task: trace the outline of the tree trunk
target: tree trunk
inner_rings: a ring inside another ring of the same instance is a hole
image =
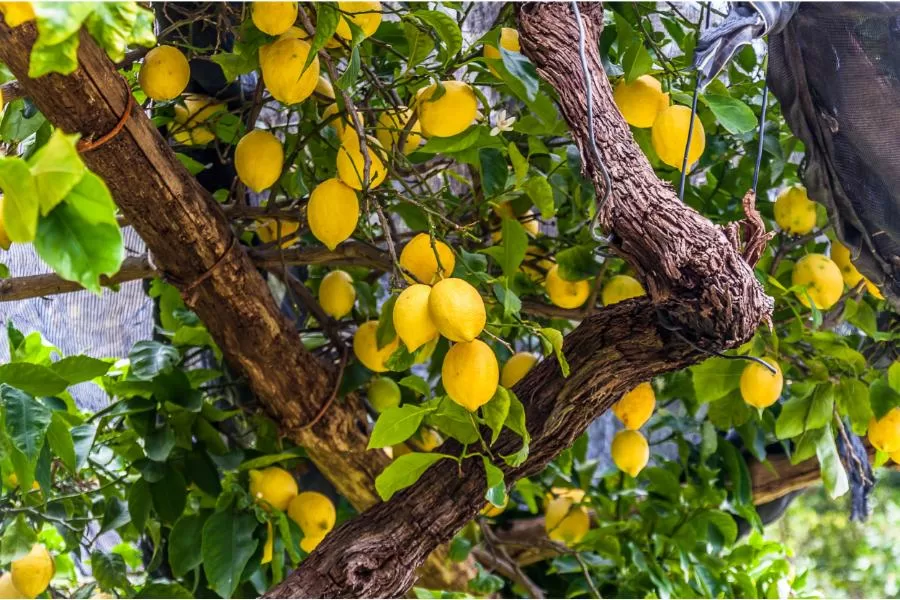
[[[594,91],[594,139],[612,180],[612,192],[603,210],[602,221],[611,231],[614,248],[632,264],[646,285],[650,297],[621,302],[585,319],[565,340],[564,350],[572,371],[566,379],[553,359],[543,360],[514,390],[526,406],[526,423],[532,437],[529,458],[517,468],[502,464],[507,487],[520,477],[537,473],[624,393],[651,377],[699,362],[706,356],[696,346],[719,351],[741,345],[771,313],[772,303],[722,229],[680,202],[670,186],[657,178],[615,106],[598,51],[603,11],[600,4],[581,4],[590,81]],[[338,528],[279,586],[270,591],[268,597],[392,597],[401,595],[415,582],[414,570],[435,546],[446,541],[484,506],[485,480],[481,460],[469,459],[459,465],[447,459],[427,470],[417,483]],[[524,52],[559,95],[559,105],[600,198],[603,186],[601,172],[589,145],[585,83],[577,48],[578,28],[569,3],[534,3],[521,7],[518,23]],[[520,448],[520,440],[506,429],[492,449],[493,456],[509,455]],[[460,449],[448,443],[441,451],[451,453]]]
[[[304,348],[292,324],[278,309],[262,277],[234,236],[221,207],[180,162],[139,106],[133,106],[122,131],[104,144],[82,155],[88,167],[104,179],[123,215],[144,240],[161,272],[181,291],[187,305],[197,313],[221,349],[230,367],[246,377],[250,387],[281,427],[283,433],[305,449],[318,468],[357,509],[363,510],[379,501],[373,482],[389,461],[383,451],[366,451],[369,430],[364,404],[355,394],[334,400],[314,426],[308,427],[336,391],[336,369],[318,360]],[[0,23],[0,59],[9,67],[24,90],[54,127],[95,140],[113,129],[127,108],[130,89],[107,57],[84,30],[81,34],[78,70],[67,76],[52,74],[31,80],[27,75],[30,51],[37,36],[33,22],[12,29]],[[440,555],[432,561],[434,584],[459,586],[469,573],[452,566]]]

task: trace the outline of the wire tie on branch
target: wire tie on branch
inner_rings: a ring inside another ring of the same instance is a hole
[[[186,300],[190,299],[192,304],[192,297],[195,289],[206,280],[222,265],[226,262],[226,258],[230,255],[237,245],[238,236],[232,235],[231,241],[229,245],[215,263],[198,276],[192,281],[186,284],[182,279],[168,273],[164,273],[163,278],[181,288],[181,291]]]
[[[134,105],[134,96],[128,89],[127,96],[127,105],[124,112],[115,126],[108,132],[102,136],[94,140],[83,139],[78,141],[77,146],[77,150],[82,153],[92,151],[98,148],[112,139],[121,132],[131,115]]]

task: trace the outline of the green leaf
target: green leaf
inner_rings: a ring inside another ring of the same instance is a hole
[[[478,441],[479,435],[473,423],[472,414],[464,408],[446,397],[442,401],[438,400],[439,404],[438,410],[429,417],[429,422],[443,433],[452,437],[464,444],[470,444]]]
[[[86,462],[93,444],[96,434],[96,427],[89,424],[84,424],[73,427],[71,432],[74,448],[76,460],[75,461],[75,472],[79,471],[83,467]]]
[[[831,428],[827,428],[816,445],[816,454],[819,461],[824,485],[826,490],[833,499],[845,494],[849,489],[847,474],[840,460]]]
[[[888,382],[891,388],[896,392],[900,393],[900,360],[895,360],[888,369],[887,374]]]
[[[0,121],[0,139],[7,142],[21,142],[39,130],[46,122],[46,118],[39,112],[34,110],[32,115],[26,108],[26,103],[24,99],[18,99],[8,104]]]
[[[403,21],[403,31],[408,44],[408,52],[407,71],[411,70],[426,59],[434,49],[435,43],[432,37],[424,30],[409,21]]]
[[[340,13],[332,3],[318,3],[314,5],[316,10],[316,26],[315,33],[311,42],[311,48],[305,65],[304,70],[309,67],[320,49],[324,47],[327,41],[331,39],[334,35],[341,19]]]
[[[236,80],[239,76],[247,74],[258,68],[258,62],[255,55],[248,55],[236,52],[222,52],[210,56],[209,59],[221,67],[225,81],[230,82]],[[310,64],[316,55],[316,51],[309,52],[308,61]],[[200,163],[190,159],[195,166],[199,166],[201,171],[206,167]],[[184,162],[182,159],[183,154],[177,154],[178,158]]]
[[[60,459],[65,467],[74,473],[76,469],[76,457],[74,445],[68,423],[59,412],[53,412],[51,416],[51,421],[47,431],[47,441],[54,455]]]
[[[711,358],[690,369],[694,389],[697,401],[701,403],[712,402],[721,399],[739,388],[740,377],[745,365],[740,361],[717,358]]]
[[[175,445],[175,434],[171,427],[164,423],[164,424],[153,431],[145,439],[144,451],[147,457],[154,461],[161,462],[165,462]]]
[[[549,219],[556,215],[556,210],[552,187],[547,177],[540,175],[536,175],[529,178],[524,184],[524,188],[526,193],[541,213],[542,218]]]
[[[8,236],[14,242],[25,243],[33,241],[38,229],[39,199],[36,183],[30,172],[26,162],[17,157],[0,158],[0,189],[3,193],[4,198],[2,219]]]
[[[425,397],[428,397],[431,391],[430,385],[422,377],[415,375],[408,375],[401,379],[398,384],[412,390],[417,393]]]
[[[735,504],[741,506],[752,507],[752,483],[750,477],[749,471],[743,457],[735,448],[733,444],[720,437],[718,445],[719,453],[723,460],[730,482]]]
[[[781,412],[776,422],[776,436],[780,439],[785,439],[797,436],[805,431],[824,427],[832,418],[834,402],[834,387],[828,383],[817,386],[813,394],[804,398],[792,398],[783,404]]]
[[[376,490],[383,501],[387,501],[398,491],[406,488],[415,483],[430,466],[444,458],[455,459],[451,456],[441,454],[412,452],[398,457],[377,477],[375,482]]]
[[[158,598],[175,599],[190,599],[194,598],[193,594],[187,589],[179,583],[167,582],[152,582],[143,586],[139,593],[133,597],[137,599],[154,599]]]
[[[884,377],[873,381],[869,388],[869,402],[874,415],[876,419],[880,419],[894,408],[900,406],[900,394],[892,388]]]
[[[528,236],[522,224],[515,219],[504,218],[501,226],[502,240],[500,244],[483,249],[481,252],[490,256],[497,262],[506,277],[513,278],[527,253]]]
[[[201,538],[207,516],[202,515],[186,515],[177,520],[173,526],[169,539],[168,550],[168,559],[173,575],[178,578],[182,578],[202,563],[201,544]]]
[[[131,522],[131,518],[126,503],[117,497],[112,497],[107,500],[106,508],[101,523],[101,533],[117,529]]]
[[[150,483],[150,490],[154,508],[160,519],[165,523],[174,523],[183,513],[186,505],[187,497],[187,484],[181,472],[166,464],[165,474],[160,480]]]
[[[286,451],[274,454],[269,454],[251,459],[243,462],[239,465],[238,470],[240,471],[263,468],[281,462],[294,459],[307,457],[306,451],[301,447],[296,447]]]
[[[31,51],[28,76],[33,79],[55,72],[65,75],[73,73],[78,67],[77,53],[79,44],[78,34],[74,34],[58,43],[54,44],[49,43],[43,33],[38,38]],[[38,26],[40,30],[40,20]],[[45,3],[36,3],[40,5]]]
[[[697,513],[693,519],[694,525],[698,532],[705,533],[702,528],[713,526],[720,532],[725,541],[725,546],[731,546],[736,542],[738,531],[737,525],[733,517],[724,511],[712,509],[705,509]]]
[[[535,101],[539,87],[539,79],[535,68],[528,58],[519,52],[511,52],[499,46],[504,70],[500,71],[501,76],[510,88],[520,99],[531,102]]]
[[[88,381],[106,374],[112,366],[111,363],[84,355],[77,355],[64,358],[52,364],[50,368],[57,376],[62,378],[70,385]]]
[[[26,520],[24,514],[20,513],[13,520],[4,522],[4,530],[0,539],[0,563],[7,564],[26,555],[31,551],[32,547],[37,541],[37,537],[34,528],[29,525]]]
[[[521,299],[510,289],[499,283],[495,283],[492,287],[495,296],[502,306],[504,318],[508,318],[512,315],[518,315],[522,307]],[[504,283],[508,283],[508,280],[504,277]]]
[[[360,70],[360,59],[358,47],[354,47],[351,53],[350,59],[344,72],[334,84],[338,88],[342,90],[349,90],[356,82],[358,78]]]
[[[588,279],[596,276],[601,271],[601,265],[595,260],[594,245],[577,245],[558,252],[556,256],[556,260],[559,267],[558,273],[561,278],[570,281],[579,281]]]
[[[446,64],[462,50],[463,38],[460,28],[456,21],[449,15],[442,12],[430,10],[418,10],[411,13],[427,24],[432,27],[444,46],[441,49],[444,57],[443,62]]]
[[[391,371],[396,371],[398,372],[407,370],[415,363],[417,354],[409,352],[405,345],[401,343],[398,347],[388,358],[385,362],[385,366]]]
[[[496,392],[489,402],[482,407],[482,415],[487,426],[491,429],[492,433],[491,444],[495,443],[509,414],[511,401],[509,392],[503,386],[498,386]]]
[[[494,506],[498,507],[502,507],[506,504],[508,499],[504,479],[503,471],[499,468],[491,463],[487,456],[481,455],[482,461],[485,470],[486,480],[486,486],[485,499]]]
[[[41,215],[48,215],[73,189],[81,180],[87,170],[76,148],[79,135],[67,135],[57,128],[47,142],[29,160],[30,170],[37,188],[40,211]]]
[[[52,369],[38,364],[20,362],[0,365],[0,381],[34,396],[52,396],[63,392],[68,384],[66,380],[54,373]]]
[[[622,65],[626,81],[631,82],[639,77],[648,73],[653,66],[653,60],[640,37],[636,37],[626,51],[622,59]]]
[[[148,519],[149,519],[152,502],[149,485],[147,481],[142,478],[132,483],[128,492],[128,512],[135,527],[139,532],[143,532]],[[170,538],[170,551],[174,538]]]
[[[442,138],[440,137],[433,137],[428,140],[426,144],[419,148],[417,152],[433,154],[444,153],[453,153],[468,149],[479,140],[483,127],[469,127],[468,129],[454,136]]]
[[[154,15],[152,11],[136,2],[101,2],[95,4],[94,10],[86,20],[86,27],[91,35],[113,62],[121,62],[130,46],[136,45],[151,47],[157,42],[153,31]]]
[[[425,416],[434,412],[437,408],[436,403],[430,402],[422,405],[408,404],[387,409],[379,415],[371,434],[367,449],[388,447],[406,440],[416,432]]]
[[[4,384],[0,384],[0,401],[3,405],[5,413],[5,427],[11,443],[26,459],[29,463],[34,464],[44,443],[45,437],[51,421],[51,411],[27,393]]]
[[[92,573],[98,584],[103,590],[109,591],[128,587],[129,583],[126,576],[127,567],[124,559],[119,553],[104,553],[99,550],[94,550],[91,555],[91,567]]]
[[[180,353],[172,346],[151,340],[143,340],[136,343],[129,354],[129,359],[131,363],[131,375],[143,380],[149,380],[153,378],[159,373],[169,371],[180,359]]]
[[[241,576],[249,560],[256,550],[259,542],[253,535],[257,525],[256,518],[251,514],[236,514],[230,511],[216,512],[208,519],[203,527],[201,552],[203,568],[211,589],[224,598],[231,598],[241,580]]]
[[[376,331],[376,343],[379,350],[383,348],[395,340],[397,336],[395,328],[393,324],[393,309],[399,294],[393,294],[384,303],[381,310]]]
[[[528,160],[523,156],[514,142],[509,142],[507,150],[512,165],[515,176],[516,186],[521,186],[525,181],[529,168]]]
[[[720,95],[704,95],[707,104],[720,124],[731,134],[740,134],[755,130],[758,124],[757,118],[750,107],[739,99]]]
[[[839,405],[841,409],[849,418],[853,432],[857,435],[864,435],[867,430],[869,421],[874,415],[869,402],[869,390],[863,382],[856,379],[845,378],[840,381],[836,387],[836,392]]]
[[[479,164],[482,180],[482,187],[486,196],[494,196],[504,191],[507,181],[509,168],[505,157],[501,151],[495,148],[481,148],[478,152]]]
[[[560,365],[561,371],[564,377],[568,377],[570,372],[570,368],[563,352],[563,345],[564,341],[562,333],[558,329],[552,328],[543,328],[539,331],[543,337],[550,345]]]

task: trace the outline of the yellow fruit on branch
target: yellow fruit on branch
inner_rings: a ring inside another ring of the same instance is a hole
[[[625,429],[619,432],[614,436],[611,447],[611,457],[616,466],[633,477],[637,476],[646,465],[649,459],[649,446],[647,441],[641,433],[637,431]]]
[[[511,357],[504,365],[501,371],[501,385],[506,388],[511,388],[523,378],[534,366],[539,359],[535,355],[527,352],[518,352]]]
[[[258,193],[272,186],[280,177],[284,160],[283,146],[280,140],[270,132],[262,130],[254,130],[243,136],[236,146],[234,162],[236,171],[239,178],[247,187]]]
[[[639,281],[632,277],[627,275],[616,275],[611,278],[604,285],[601,291],[601,299],[604,306],[608,306],[629,299],[642,296],[646,293]]]
[[[261,560],[261,564],[266,564],[272,561],[274,550],[274,529],[271,522],[266,522],[267,530],[267,534],[263,549],[263,555]]]
[[[299,223],[295,221],[281,221],[274,219],[265,219],[257,225],[256,230],[258,236],[263,243],[271,243],[277,240],[282,240],[281,247],[286,248],[290,246],[296,241],[293,234],[299,230]]]
[[[300,39],[289,37],[284,37],[259,49],[260,70],[266,87],[273,97],[283,104],[288,105],[299,103],[310,96],[318,83],[320,68],[318,56],[314,58],[308,68],[304,69],[311,47],[309,43]]]
[[[404,271],[403,276],[410,283],[424,283],[430,285],[451,274],[455,267],[455,257],[448,245],[434,238],[432,247],[432,239],[427,233],[419,233],[405,245],[399,258],[400,267]],[[437,260],[440,259],[440,267]]]
[[[434,84],[419,90],[415,107],[423,134],[429,137],[451,137],[464,131],[475,121],[477,114],[477,99],[470,85],[461,81],[449,80],[440,82],[443,89],[443,95],[437,95],[438,85]]]
[[[285,32],[293,26],[298,16],[298,6],[296,2],[255,2],[251,4],[252,8],[252,20],[255,26],[261,31],[269,35],[278,36]]]
[[[548,535],[552,540],[574,545],[581,541],[590,529],[590,518],[585,507],[576,505],[584,500],[585,494],[582,489],[555,488],[544,498],[545,528]]]
[[[880,451],[885,453],[892,454],[900,452],[900,408],[895,407],[888,412],[879,419],[872,418],[868,425],[868,439],[873,446]]]
[[[314,92],[318,95],[317,99],[324,101],[335,101],[335,94],[334,89],[330,81],[324,76],[320,75],[317,82]]]
[[[389,109],[382,112],[377,121],[376,137],[383,147],[392,151],[399,142],[403,132],[410,120],[414,115],[414,111],[402,106],[399,110]],[[403,154],[408,155],[414,152],[420,144],[422,139],[421,132],[421,125],[417,120],[410,128],[402,150]]]
[[[53,559],[49,552],[43,544],[34,544],[27,555],[12,562],[10,571],[12,584],[24,597],[34,598],[43,593],[49,585],[55,572],[55,567]]]
[[[356,298],[356,291],[353,285],[352,277],[346,272],[342,270],[334,270],[325,275],[320,283],[318,295],[320,305],[327,315],[339,320],[351,312]]]
[[[366,171],[365,156],[360,146],[359,137],[350,127],[345,127],[341,136],[341,145],[338,150],[336,165],[338,176],[343,183],[356,190],[375,189],[382,183],[387,175],[387,170],[382,159],[384,151],[377,139],[367,136],[366,152],[369,158],[368,174]]]
[[[342,116],[338,105],[335,103],[327,106],[322,113],[322,121],[326,124],[334,127],[337,133],[339,138],[343,139],[346,128],[354,129],[354,125],[348,116]],[[361,124],[363,124],[363,112],[357,111],[357,116]]]
[[[776,222],[783,231],[795,235],[805,235],[814,229],[816,222],[816,210],[815,203],[809,199],[805,187],[798,185],[794,185],[780,192],[777,198],[773,209]]]
[[[439,332],[448,339],[455,342],[469,342],[475,339],[483,330],[486,322],[486,312],[483,299],[475,287],[464,280],[456,278],[448,278],[440,281],[433,286],[429,298],[429,309],[431,317]]]
[[[302,492],[291,501],[287,510],[289,518],[293,520],[304,533],[304,538],[301,542],[301,548],[309,554],[333,528],[336,522],[336,512],[334,504],[329,497],[317,492]]]
[[[260,470],[251,469],[249,473],[250,483],[249,490],[252,497],[265,507],[272,507],[283,511],[287,509],[289,503],[298,493],[297,483],[292,475],[282,468],[273,466]]]
[[[625,394],[612,408],[614,414],[624,425],[626,429],[636,430],[641,428],[651,416],[656,404],[655,394],[652,385],[648,382],[644,382]]]
[[[669,107],[669,95],[663,92],[659,81],[650,75],[643,75],[629,83],[623,78],[619,80],[614,89],[613,96],[615,102],[627,123],[635,127],[642,128],[652,127],[659,113]]]
[[[9,599],[12,600],[18,600],[25,597],[25,594],[17,589],[13,583],[11,573],[4,573],[0,578],[0,599],[5,600]]]
[[[11,473],[6,479],[7,487],[11,488],[15,488],[19,487],[19,481],[16,473]],[[35,491],[40,490],[40,486],[37,481],[33,480],[31,486],[31,490]]]
[[[775,374],[762,365],[752,362],[747,365],[742,372],[740,380],[740,388],[741,396],[747,404],[759,408],[765,408],[775,403],[781,395],[783,388],[783,375],[778,363],[772,357],[763,357],[764,361],[775,369]]]
[[[359,204],[355,191],[337,179],[333,178],[320,183],[311,194],[307,209],[307,218],[312,234],[330,250],[334,250],[339,244],[349,238],[356,228],[359,218]]]
[[[382,20],[381,3],[377,1],[359,1],[355,2],[337,2],[337,8],[342,14],[335,34],[346,40],[352,40],[352,31],[347,21],[351,22],[362,30],[364,37],[368,38],[376,32]]]
[[[499,41],[500,47],[510,52],[520,52],[520,48],[519,33],[515,28],[503,27],[500,32]],[[501,52],[497,47],[486,43],[483,50],[485,58],[494,59],[501,59]]]
[[[408,440],[416,449],[425,452],[430,452],[432,451],[443,443],[442,437],[435,430],[425,427],[421,427],[413,437]]]
[[[795,264],[792,274],[792,286],[805,286],[806,291],[797,291],[796,295],[799,301],[806,307],[810,307],[809,297],[819,310],[826,310],[834,305],[840,298],[844,290],[843,280],[840,268],[829,258],[821,254],[808,254],[802,258]]]
[[[486,343],[476,339],[470,342],[460,342],[453,345],[445,356],[442,368],[442,382],[449,397],[456,403],[473,412],[490,400],[496,391],[499,381],[499,368],[496,357],[491,349]]]
[[[552,303],[557,306],[568,309],[573,309],[582,306],[590,295],[590,285],[588,281],[569,281],[562,278],[559,273],[559,266],[554,264],[547,273],[544,284],[545,289]]]
[[[502,506],[496,506],[489,502],[486,504],[480,512],[480,515],[490,518],[495,518],[501,515],[506,509],[509,503],[509,496],[508,494],[506,500]]]
[[[383,347],[379,349],[377,343],[377,335],[378,321],[372,320],[359,326],[353,338],[353,348],[355,356],[365,367],[375,372],[384,372],[389,370],[384,363],[399,346],[399,341],[396,337]]]
[[[681,171],[685,152],[691,120],[691,110],[687,106],[673,105],[659,112],[653,124],[651,132],[651,144],[662,162]],[[688,171],[692,165],[698,161],[705,148],[705,131],[699,118],[695,116],[693,120],[694,126],[687,161]]]
[[[177,143],[187,145],[205,145],[215,140],[215,122],[217,117],[225,113],[226,109],[225,105],[207,96],[192,94],[184,97],[182,104],[175,105],[173,124],[170,130],[173,138]]]
[[[149,98],[158,101],[170,100],[179,96],[186,88],[190,78],[190,67],[187,60],[180,50],[172,46],[162,45],[151,50],[144,58],[141,65],[138,78],[140,87]]]
[[[31,2],[0,2],[0,13],[4,15],[4,20],[9,27],[16,27],[24,23],[35,19],[35,13]]]
[[[401,402],[401,391],[397,383],[393,379],[383,376],[372,380],[367,389],[367,395],[369,403],[376,412],[380,413],[388,409],[399,406]]]
[[[429,286],[424,284],[413,284],[404,290],[397,299],[393,308],[393,324],[398,335],[409,351],[413,352],[438,336],[438,328],[431,316],[429,305],[429,299],[433,289]]]
[[[839,268],[843,279],[847,286],[852,289],[858,285],[860,281],[864,281],[867,291],[879,300],[885,299],[876,286],[867,278],[860,273],[852,263],[850,250],[838,241],[834,240],[832,244],[831,251],[831,258]]]

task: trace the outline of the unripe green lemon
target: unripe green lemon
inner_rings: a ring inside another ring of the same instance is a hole
[[[809,199],[805,187],[798,185],[786,188],[778,195],[774,207],[774,216],[777,224],[786,232],[796,235],[804,235],[812,231],[816,223],[816,212],[815,203]]]
[[[604,285],[601,291],[601,299],[604,306],[609,306],[624,300],[645,295],[645,291],[639,281],[632,277],[627,275],[616,275],[611,278]]]
[[[242,137],[236,146],[234,164],[239,179],[249,188],[258,193],[272,186],[280,177],[284,160],[283,146],[279,139],[270,132],[262,130],[253,130]]]
[[[388,409],[399,406],[401,402],[401,391],[397,383],[389,377],[382,376],[373,379],[368,387],[367,396],[370,404],[375,411],[380,413]]]
[[[829,258],[821,254],[812,253],[803,257],[795,264],[792,274],[792,286],[806,285],[806,293],[797,291],[796,295],[799,301],[806,307],[810,306],[808,295],[819,310],[826,310],[831,307],[840,299],[844,289],[843,280],[840,268]]]
[[[652,385],[648,382],[644,382],[625,394],[612,408],[614,414],[624,425],[626,429],[637,430],[645,424],[652,414],[656,403],[655,394]]]
[[[378,321],[372,320],[359,326],[353,340],[353,348],[355,356],[367,368],[375,372],[384,372],[389,370],[384,363],[399,346],[399,341],[396,337],[385,346],[379,349],[377,343],[377,333]]]
[[[441,82],[444,89],[444,94],[432,101],[438,86],[434,84],[419,90],[415,107],[421,124],[422,132],[428,137],[450,137],[465,131],[475,121],[477,114],[477,99],[470,85],[463,82],[451,80]]]
[[[162,45],[151,50],[143,59],[139,73],[139,85],[146,95],[153,100],[160,101],[170,100],[179,96],[187,86],[190,78],[190,68],[187,60],[180,50],[172,46]]]
[[[557,306],[568,309],[573,309],[582,306],[590,295],[590,284],[586,280],[578,281],[569,281],[562,278],[559,274],[559,266],[554,264],[547,272],[544,284],[545,289],[552,303]]]
[[[293,26],[298,16],[298,6],[296,2],[255,2],[251,4],[252,8],[252,20],[255,26],[261,31],[270,35],[277,36],[285,32]]]
[[[447,278],[436,283],[431,290],[429,301],[429,310],[433,321],[440,333],[449,340],[457,342],[469,342],[475,339],[484,328],[486,321],[486,312],[483,299],[475,288],[464,280],[456,278]]]
[[[432,246],[432,238],[426,233],[419,233],[405,245],[399,258],[400,267],[404,270],[403,276],[410,283],[424,283],[430,285],[451,274],[455,267],[455,257],[449,246],[439,240],[435,239]],[[440,261],[440,268],[438,264],[438,257]]]
[[[429,286],[422,284],[413,284],[404,290],[396,300],[393,310],[393,322],[396,332],[409,351],[413,352],[438,336],[438,328],[432,318],[429,308],[429,299],[433,289]]]
[[[775,368],[776,372],[774,374],[765,367],[755,362],[749,363],[742,372],[740,380],[740,391],[742,397],[747,404],[759,408],[765,408],[775,403],[781,395],[783,387],[783,376],[779,364],[771,357],[763,357],[765,362]]]
[[[331,178],[319,184],[311,193],[307,211],[307,218],[312,234],[330,250],[334,250],[338,245],[350,237],[355,229],[359,218],[359,205],[355,191],[336,178]]]
[[[681,171],[691,120],[691,109],[685,106],[673,105],[659,112],[653,124],[651,132],[651,144],[662,162]],[[699,160],[705,148],[705,131],[699,118],[695,116],[693,121],[694,125],[687,162],[688,169]]]
[[[356,293],[351,275],[341,270],[333,270],[323,277],[319,289],[319,302],[323,310],[329,315],[339,320],[351,312],[356,298]]]
[[[614,437],[611,448],[611,454],[613,461],[618,468],[635,478],[646,465],[649,459],[649,446],[647,441],[641,433],[637,431],[625,429],[618,432]]]
[[[453,345],[445,356],[442,368],[442,382],[449,397],[456,403],[473,412],[490,400],[496,391],[499,381],[499,368],[496,357],[490,347],[480,340],[476,339],[470,342],[460,342]]]
[[[643,75],[629,83],[623,78],[619,80],[614,89],[613,96],[615,102],[626,122],[634,127],[643,128],[652,127],[659,113],[667,108],[669,104],[669,97],[667,93],[662,92],[660,82],[650,75]]]
[[[527,352],[518,352],[511,357],[504,365],[501,371],[501,385],[506,388],[511,388],[517,384],[534,366],[537,363],[538,359],[535,355]]]

